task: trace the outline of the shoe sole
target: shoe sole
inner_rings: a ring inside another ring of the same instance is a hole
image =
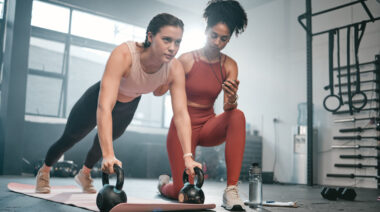
[[[223,205],[221,206],[227,210],[232,211],[245,211],[245,209],[240,205],[234,205],[231,207],[225,206],[227,205]]]
[[[35,193],[46,194],[50,193],[50,189],[48,190],[43,191],[45,190],[35,190]]]

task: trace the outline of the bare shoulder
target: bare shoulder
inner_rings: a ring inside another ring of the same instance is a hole
[[[122,43],[113,50],[112,53],[113,54],[120,57],[124,58],[126,60],[132,61],[131,56],[131,51],[129,49],[128,45],[126,43]]]
[[[132,64],[131,53],[127,44],[123,43],[115,48],[111,53],[107,62],[106,68],[105,71],[106,75],[110,75],[108,74],[115,75],[113,74],[120,76],[128,76],[130,68]]]
[[[177,59],[181,62],[181,65],[182,63],[184,69],[186,73],[189,72],[194,62],[194,60],[192,52],[187,52],[183,54]]]
[[[225,60],[224,65],[226,69],[237,69],[237,63],[234,59],[229,56],[225,54],[223,54],[225,58]]]
[[[179,73],[177,72],[182,72],[183,74],[183,66],[181,62],[180,63],[179,59],[173,58],[171,62],[170,63],[170,72],[174,74]]]
[[[181,55],[180,56],[178,59],[180,62],[187,62],[193,59],[192,54],[191,52],[188,52],[184,53]]]

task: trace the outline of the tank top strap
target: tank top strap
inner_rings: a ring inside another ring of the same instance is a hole
[[[132,62],[132,66],[136,67],[135,68],[135,69],[139,69],[141,68],[140,61],[140,56],[138,52],[137,53],[136,43],[133,41],[127,41],[126,43],[128,46],[130,51]]]
[[[222,64],[223,67],[225,63],[227,58],[227,55],[223,54],[222,55],[224,58]]]
[[[192,51],[192,54],[195,62],[199,62],[199,57],[198,52],[199,51],[196,50]]]

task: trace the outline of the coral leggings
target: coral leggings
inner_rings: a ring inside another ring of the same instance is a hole
[[[212,107],[205,109],[202,108],[188,107],[189,114],[191,119],[192,131],[192,137],[191,150],[194,155],[197,146],[205,146],[207,147],[220,145],[226,140],[225,155],[227,171],[227,185],[236,185],[239,179],[245,144],[245,117],[243,112],[237,109],[230,110],[216,116]],[[168,134],[167,141],[167,148],[171,169],[173,181],[170,183],[163,186],[161,192],[166,196],[173,199],[177,199],[179,191],[183,187],[182,176],[185,167],[183,157],[183,153],[180,142],[177,135],[176,128],[172,120]]]

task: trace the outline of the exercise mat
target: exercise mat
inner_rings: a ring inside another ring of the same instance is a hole
[[[35,192],[35,185],[16,183],[9,183],[7,188],[11,191],[34,197],[69,205],[94,211],[99,211],[96,205],[96,198],[97,194],[93,194],[83,193],[79,187],[73,185],[57,186],[51,186],[51,193],[47,194],[40,194]],[[136,212],[141,211],[166,211],[197,210],[212,209],[217,206],[214,204],[190,204],[176,203],[170,202],[163,200],[151,200],[136,198],[128,196],[128,203],[123,203],[116,206],[110,212],[122,212],[132,211]]]

